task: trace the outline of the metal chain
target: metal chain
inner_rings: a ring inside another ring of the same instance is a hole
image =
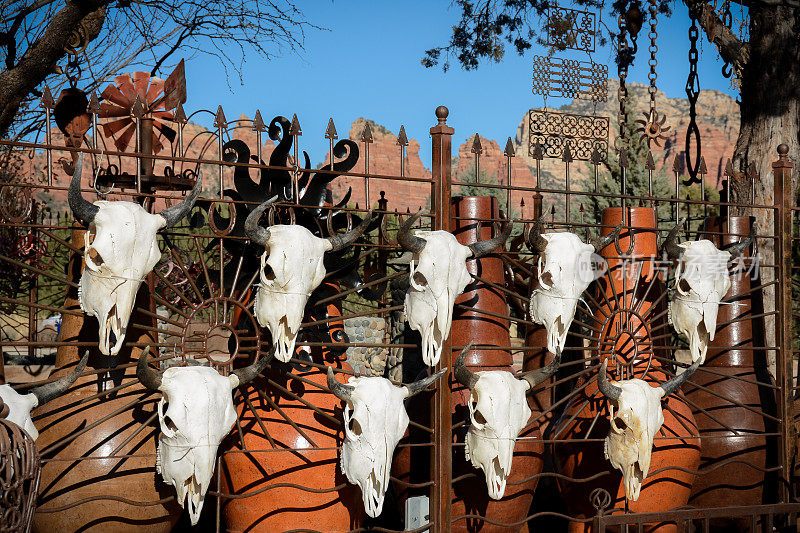
[[[656,41],[658,35],[657,30],[657,0],[650,0],[649,13],[650,11],[650,30],[648,34],[650,41],[649,49],[650,56],[648,63],[650,69],[648,75],[650,83],[648,90],[650,97],[650,119],[652,122],[656,104],[656,86],[657,74],[656,70],[657,62],[656,55],[658,48]]]
[[[689,73],[685,89],[689,103],[689,115],[690,119],[686,135],[685,157],[687,173],[691,176],[689,180],[684,181],[684,185],[689,185],[701,182],[697,177],[701,152],[701,143],[699,129],[696,122],[696,106],[700,91],[698,74],[697,70],[698,58],[697,42],[699,37],[699,33],[697,25],[697,11],[690,6],[691,24],[689,30],[690,47],[689,52]],[[693,136],[696,147],[695,157],[692,157],[692,140]]]
[[[620,14],[618,18],[618,26],[619,30],[618,39],[618,72],[619,84],[618,93],[619,111],[618,115],[619,133],[617,141],[617,149],[621,150],[626,140],[626,124],[627,120],[626,105],[628,94],[626,84],[629,56],[628,49],[626,20],[624,14]]]

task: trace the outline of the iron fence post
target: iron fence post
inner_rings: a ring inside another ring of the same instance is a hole
[[[781,444],[779,452],[783,479],[780,489],[781,502],[789,502],[789,486],[791,478],[791,444],[789,428],[791,420],[791,380],[792,332],[791,266],[792,212],[791,183],[791,171],[793,164],[787,157],[789,147],[782,143],[778,148],[779,159],[773,163],[775,216],[774,229],[777,240],[776,253],[777,277],[779,281],[776,292],[776,309],[778,313],[776,323],[776,342],[778,350],[776,356],[776,377],[779,397],[777,402],[778,412],[781,422]]]
[[[450,377],[446,383],[440,382],[435,399],[434,436],[434,444],[432,461],[434,486],[430,515],[434,524],[434,530],[438,532],[449,532],[451,520],[450,489],[452,478],[452,441],[451,394]],[[435,113],[439,123],[430,129],[432,140],[432,176],[435,182],[432,186],[431,210],[436,219],[432,223],[434,228],[449,231],[451,226],[450,213],[451,181],[451,143],[454,130],[445,123],[450,111],[444,106],[439,106]],[[437,370],[451,366],[452,352],[452,344],[449,337],[443,344],[442,355]]]

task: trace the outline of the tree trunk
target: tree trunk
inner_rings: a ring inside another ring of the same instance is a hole
[[[789,159],[793,162],[791,195],[796,204],[798,185],[798,163],[800,159],[800,78],[800,9],[787,6],[763,5],[750,5],[750,57],[741,74],[741,125],[733,159],[734,169],[746,171],[752,166],[757,173],[754,203],[761,205],[774,205],[774,196],[772,163],[777,159],[777,145],[786,144],[789,148]],[[759,235],[774,235],[774,217],[771,211],[739,208],[732,214],[753,215],[757,218]],[[751,203],[751,184],[745,174],[732,181],[731,194],[733,202]],[[771,239],[759,239],[762,264],[775,265],[775,241]],[[766,346],[775,346],[775,316],[768,316],[766,324]],[[775,286],[765,289],[764,300],[765,312],[775,311]],[[775,279],[775,268],[768,267],[761,270],[762,282],[766,284]],[[770,367],[775,372],[775,351],[768,354]]]

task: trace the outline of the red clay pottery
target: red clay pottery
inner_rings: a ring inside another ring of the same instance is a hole
[[[591,495],[596,488],[604,488],[612,496],[609,507],[637,512],[665,511],[687,503],[700,457],[698,434],[691,411],[680,393],[674,394],[662,403],[665,421],[654,442],[651,466],[637,501],[625,503],[621,474],[604,457],[603,440],[608,433],[608,401],[597,391],[595,371],[578,379],[574,394],[559,421],[553,423],[546,438],[557,440],[552,446],[556,471],[568,478],[559,480],[561,495],[572,517],[590,518],[596,514]],[[672,377],[663,370],[670,352],[656,347],[668,345],[671,334],[666,318],[666,293],[653,259],[657,254],[656,214],[653,208],[629,208],[619,243],[621,255],[612,243],[599,253],[608,260],[609,271],[585,295],[596,316],[591,327],[599,328],[599,340],[590,341],[585,353],[595,364],[606,357],[609,361],[609,378],[614,379],[640,378],[655,384]],[[603,235],[608,234],[623,218],[623,208],[609,208],[603,211]],[[590,530],[592,523],[570,522],[570,531]],[[675,530],[675,525],[653,524],[646,529],[662,531]],[[619,256],[628,254],[630,248],[629,259],[623,261]],[[591,481],[579,482],[593,477]]]

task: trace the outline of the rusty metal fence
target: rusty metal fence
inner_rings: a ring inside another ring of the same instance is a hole
[[[506,147],[507,175],[496,184],[462,180],[452,175],[452,137],[446,108],[436,109],[437,122],[431,129],[432,174],[409,175],[405,166],[406,131],[397,136],[398,168],[394,174],[370,174],[371,129],[368,123],[357,139],[339,139],[331,120],[324,135],[330,144],[325,165],[314,169],[302,149],[299,117],[227,121],[222,111],[200,111],[187,117],[180,107],[160,124],[142,112],[130,114],[130,129],[99,135],[100,107],[88,106],[92,134],[70,148],[52,139],[49,103],[44,104],[46,142],[6,142],[4,182],[0,184],[2,289],[0,300],[4,333],[0,347],[5,358],[39,365],[47,356],[58,371],[74,366],[85,348],[92,350],[89,367],[67,394],[34,412],[42,469],[34,530],[150,527],[153,531],[189,528],[171,487],[155,475],[160,394],[144,389],[135,374],[139,354],[149,344],[159,370],[174,365],[209,364],[223,374],[268,355],[272,342],[253,314],[253,299],[261,268],[258,248],[247,239],[243,221],[253,208],[276,193],[280,200],[267,214],[270,223],[301,223],[320,236],[335,236],[358,224],[371,209],[375,220],[353,248],[326,261],[327,276],[307,305],[295,356],[286,364],[273,361],[264,374],[234,394],[237,422],[221,446],[200,523],[206,530],[377,531],[504,531],[583,524],[597,531],[625,526],[651,529],[654,523],[704,531],[730,522],[745,530],[798,527],[794,487],[797,326],[800,271],[797,205],[789,193],[793,166],[779,148],[774,167],[774,206],[687,197],[679,164],[660,173],[649,163],[640,171],[618,160],[614,173],[596,151],[580,163],[563,154],[563,186],[543,187],[541,181],[542,147],[533,147],[535,184],[517,184],[513,170],[514,147]],[[537,286],[537,258],[525,245],[526,233],[544,213],[547,231],[572,231],[585,241],[622,224],[622,233],[600,252],[609,264],[580,300],[558,373],[535,391],[529,403],[534,412],[518,441],[504,500],[488,500],[483,474],[463,458],[469,392],[451,377],[407,403],[410,425],[392,460],[391,489],[380,518],[365,517],[358,488],[348,483],[338,466],[343,435],[341,403],[328,390],[324,372],[383,376],[400,385],[426,374],[419,356],[419,336],[404,326],[403,304],[409,257],[395,242],[396,230],[410,214],[390,192],[398,182],[430,198],[421,227],[451,231],[465,242],[488,238],[510,222],[514,231],[505,249],[470,266],[473,282],[455,305],[453,330],[435,370],[451,367],[467,341],[474,341],[473,369],[533,370],[550,363],[544,331],[530,316],[531,291]],[[723,300],[717,334],[725,340],[709,347],[708,361],[664,404],[666,423],[654,440],[655,457],[638,502],[626,501],[618,473],[602,455],[609,411],[596,383],[602,360],[609,359],[609,375],[663,383],[690,365],[667,317],[676,270],[658,254],[658,246],[682,217],[681,240],[707,238],[722,246],[743,239],[757,220],[757,245],[737,268],[736,293]],[[134,200],[155,211],[181,200],[199,174],[205,189],[191,217],[159,237],[161,259],[140,290],[121,352],[115,357],[97,353],[97,323],[80,309],[78,291],[85,231],[69,214],[65,200],[76,153],[83,153],[85,198]],[[629,183],[635,171],[649,189],[603,190],[601,182]],[[135,141],[132,151],[110,143],[126,130]],[[190,127],[205,115],[214,122],[212,131]],[[485,339],[476,323],[506,332]],[[478,207],[460,195],[495,197]],[[165,123],[175,128],[172,143],[158,134]],[[657,183],[675,184],[672,194],[658,196]],[[482,148],[476,148],[474,176],[480,178]],[[587,166],[589,179],[576,179],[577,165]],[[265,135],[275,144],[265,162]],[[500,308],[482,305],[488,298],[503,302]]]

